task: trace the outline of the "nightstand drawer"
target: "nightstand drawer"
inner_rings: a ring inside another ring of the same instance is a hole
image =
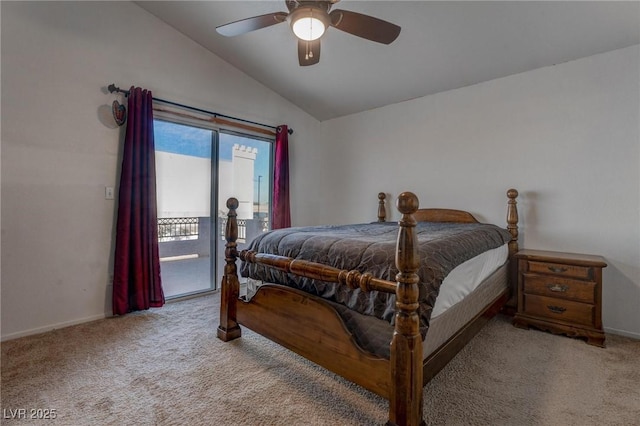
[[[567,322],[592,326],[594,322],[595,309],[595,305],[565,300],[549,297],[526,294],[524,296],[524,313],[535,316],[548,318]]]
[[[532,272],[544,274],[552,274],[556,276],[561,276],[585,279],[591,279],[592,275],[592,268],[589,267],[555,263],[546,262],[528,261],[528,268],[529,272]]]
[[[596,299],[596,283],[591,281],[582,281],[554,276],[544,275],[540,275],[524,274],[524,292],[529,294],[533,293],[539,295],[563,299],[569,299],[589,303],[595,303]]]

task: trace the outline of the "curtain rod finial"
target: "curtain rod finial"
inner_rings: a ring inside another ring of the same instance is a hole
[[[107,86],[107,90],[111,93],[122,93],[126,96],[130,95],[129,94],[129,91],[120,89],[120,88],[116,86],[113,83]]]
[[[293,134],[294,131],[293,130],[291,127],[288,127],[287,132],[289,135]],[[282,126],[278,126],[275,128],[277,132],[281,132],[282,130]]]

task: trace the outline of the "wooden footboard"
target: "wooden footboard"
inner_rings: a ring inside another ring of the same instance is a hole
[[[389,398],[389,361],[369,354],[360,348],[336,311],[321,299],[296,289],[274,284],[265,284],[260,287],[249,303],[240,300],[237,306],[237,317],[239,323],[281,345],[367,389],[385,398]]]
[[[497,299],[429,358],[423,361],[418,309],[418,261],[415,213],[439,221],[470,221],[469,213],[450,210],[418,210],[418,199],[413,193],[401,193],[396,202],[401,215],[396,250],[396,266],[399,271],[394,282],[378,279],[369,274],[338,269],[317,263],[243,250],[238,253],[236,243],[238,233],[236,215],[239,200],[232,198],[227,201],[229,211],[226,232],[225,268],[222,283],[220,322],[217,332],[219,338],[226,341],[241,337],[240,323],[318,364],[388,399],[389,403],[389,418],[387,425],[404,425],[415,426],[423,424],[423,384],[445,365],[477,331],[486,320],[501,308],[508,296],[508,292]],[[239,284],[236,262],[238,257],[247,262],[257,263],[298,275],[369,291],[374,290],[396,294],[396,312],[390,359],[377,357],[361,349],[335,309],[322,299],[293,288],[272,284],[262,285],[249,302],[239,297]],[[511,233],[510,257],[517,251],[517,211],[515,205],[516,190],[509,190],[508,228]],[[378,221],[384,221],[384,193],[379,193]]]

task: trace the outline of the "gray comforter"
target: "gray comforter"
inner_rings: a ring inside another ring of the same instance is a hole
[[[365,224],[290,228],[271,231],[257,237],[250,245],[250,250],[317,262],[341,269],[369,272],[379,278],[394,281],[398,271],[395,265],[395,253],[398,230],[397,222]],[[449,272],[457,266],[483,252],[500,246],[508,242],[512,236],[506,231],[494,225],[484,224],[457,224],[421,222],[416,227],[419,245],[420,267],[418,271],[420,292],[419,299],[420,308],[421,332],[424,339],[432,310],[442,282]],[[288,285],[346,306],[360,313],[377,317],[393,323],[395,295],[376,292],[363,292],[359,289],[352,290],[344,286],[296,276],[255,264],[243,263],[240,268],[242,276],[273,283]]]

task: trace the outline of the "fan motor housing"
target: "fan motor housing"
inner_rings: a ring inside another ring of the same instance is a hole
[[[334,0],[312,1],[307,1],[303,0],[299,1],[295,0],[287,0],[286,3],[288,9],[291,12],[301,7],[314,7],[323,10],[328,13],[332,5],[339,2],[341,0]]]

